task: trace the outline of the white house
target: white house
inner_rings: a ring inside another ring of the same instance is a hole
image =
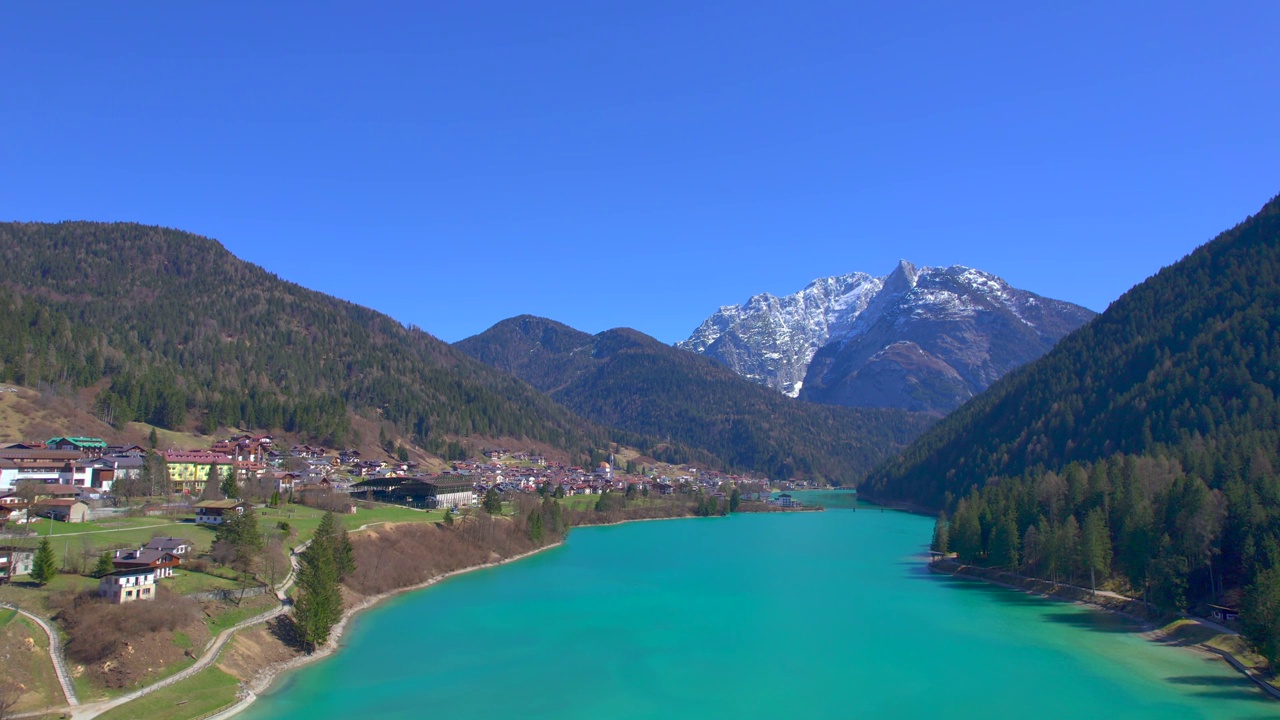
[[[157,571],[152,568],[139,568],[117,571],[104,576],[100,579],[99,595],[107,598],[110,602],[119,604],[141,600],[154,600],[156,591]]]

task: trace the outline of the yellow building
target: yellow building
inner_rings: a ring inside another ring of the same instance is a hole
[[[202,493],[208,480],[211,466],[215,467],[215,474],[220,482],[232,465],[231,456],[205,451],[165,451],[162,455],[166,463],[173,493],[196,496]]]

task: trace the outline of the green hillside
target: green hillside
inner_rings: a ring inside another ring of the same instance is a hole
[[[615,329],[592,336],[556,322],[530,315],[505,320],[483,333],[457,343],[458,348],[481,361],[517,375],[591,421],[635,433],[641,449],[660,457],[662,449],[646,446],[644,437],[711,454],[728,469],[766,473],[773,478],[810,477],[843,483],[858,482],[872,466],[902,447],[932,422],[931,418],[896,410],[876,410],[823,406],[794,400],[745,380],[713,360],[668,346],[632,329]]]
[[[351,412],[388,425],[433,453],[450,451],[449,442],[462,437],[525,438],[583,454],[609,441],[608,436],[518,380],[476,362],[424,332],[379,313],[282,280],[259,267],[239,260],[215,241],[176,230],[123,223],[0,223],[0,380],[31,386],[99,387],[97,414],[118,425],[137,419],[168,428],[191,426],[281,429],[339,446],[352,440]]]
[[[1280,403],[1280,197],[1256,214],[1125,294],[1094,321],[1069,336],[1041,360],[1011,374],[951,415],[870,476],[864,488],[873,496],[907,500],[953,511],[950,544],[970,560],[1022,567],[1037,574],[1078,577],[1105,569],[1170,609],[1213,599],[1239,600],[1241,589],[1270,576],[1280,556]]]

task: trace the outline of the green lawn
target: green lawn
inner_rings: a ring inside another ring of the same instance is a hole
[[[220,590],[227,590],[236,589],[241,586],[236,580],[205,573],[193,572],[185,570],[181,566],[175,568],[173,577],[160,580],[160,584],[177,594],[183,595]]]
[[[599,499],[599,495],[573,495],[560,499],[561,504],[565,509],[578,510],[590,510],[594,509],[596,504]]]
[[[68,548],[76,552],[84,547],[99,550],[141,546],[157,535],[179,537],[192,541],[199,551],[207,551],[212,542],[213,534],[212,529],[189,522],[177,522],[168,518],[120,518],[101,522],[65,523],[44,520],[31,526],[32,534],[5,541],[17,545],[35,547],[45,536],[51,539],[59,556]]]
[[[211,634],[215,636],[222,631],[248,619],[263,613],[278,605],[279,601],[274,593],[269,592],[253,597],[245,598],[240,605],[229,604],[226,610],[204,620]]]
[[[37,615],[48,617],[51,611],[46,601],[54,594],[63,591],[77,592],[98,587],[98,580],[77,575],[59,573],[50,583],[42,588],[22,578],[0,586],[0,600],[12,604]]]
[[[185,720],[196,717],[201,717],[228,706],[235,702],[239,684],[236,679],[216,667],[210,667],[185,680],[125,704],[99,716],[103,720],[131,720],[145,717],[149,720]]]
[[[261,508],[256,511],[259,515],[261,528],[265,532],[274,530],[279,522],[284,521],[290,525],[293,535],[286,544],[291,547],[311,539],[324,514],[321,510],[304,506],[287,504],[277,508]],[[344,514],[339,516],[347,530],[353,530],[367,524],[397,522],[415,523],[422,522],[437,522],[443,520],[444,512],[439,510],[423,511],[390,505],[375,505],[372,509],[359,508],[355,514]]]

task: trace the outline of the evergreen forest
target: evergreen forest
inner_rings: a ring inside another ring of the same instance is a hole
[[[863,488],[870,496],[934,507],[951,515],[939,532],[964,561],[1022,569],[1042,577],[1121,581],[1166,611],[1193,608],[1211,602],[1242,605],[1252,640],[1274,660],[1280,653],[1280,456],[1280,201],[1277,197],[1256,214],[1126,293],[1091,323],[1069,336],[1044,358],[1010,374],[938,424],[903,453],[876,469]]]

